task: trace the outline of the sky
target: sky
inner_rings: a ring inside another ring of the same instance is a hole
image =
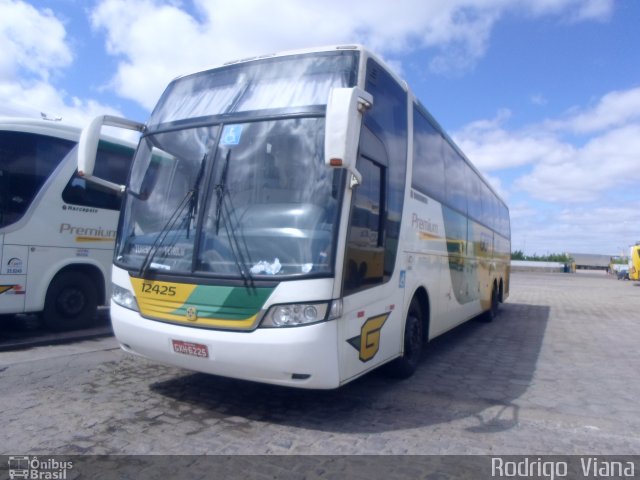
[[[144,122],[169,81],[177,76],[246,57],[294,49],[337,44],[364,44],[386,60],[508,203],[512,218],[512,250],[522,250],[525,254],[578,253],[621,255],[640,237],[640,0],[241,0],[0,0],[0,115],[40,116],[40,111],[81,127],[94,116],[107,113]]]

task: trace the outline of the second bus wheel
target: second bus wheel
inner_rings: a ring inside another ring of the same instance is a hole
[[[94,281],[87,275],[81,272],[67,271],[55,276],[47,291],[42,318],[44,325],[53,330],[60,331],[73,329],[91,325],[95,320],[97,312],[98,294]]]

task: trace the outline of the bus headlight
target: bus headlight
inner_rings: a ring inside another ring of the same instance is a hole
[[[112,283],[112,300],[119,305],[124,307],[135,311],[139,311],[138,305],[136,299],[134,295],[130,290],[126,289]]]
[[[263,320],[261,326],[264,327],[286,327],[306,325],[336,318],[341,315],[342,309],[341,307],[342,303],[339,299],[330,302],[301,304],[289,304],[272,306],[268,311]]]

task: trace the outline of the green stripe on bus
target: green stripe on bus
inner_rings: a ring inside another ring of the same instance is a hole
[[[244,320],[254,315],[260,311],[275,288],[260,288],[248,289],[244,287],[202,286],[197,287],[181,307],[170,313],[185,316],[189,307],[195,307],[198,311],[198,316],[205,318],[212,318],[228,320]]]

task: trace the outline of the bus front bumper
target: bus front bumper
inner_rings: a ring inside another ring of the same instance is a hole
[[[202,329],[150,320],[142,317],[138,313],[111,302],[111,315],[114,332],[121,346],[126,351],[165,364],[216,375],[292,387],[315,389],[330,389],[340,386],[337,346],[337,331],[336,320],[306,326],[286,328],[259,328],[250,332],[240,332]]]

